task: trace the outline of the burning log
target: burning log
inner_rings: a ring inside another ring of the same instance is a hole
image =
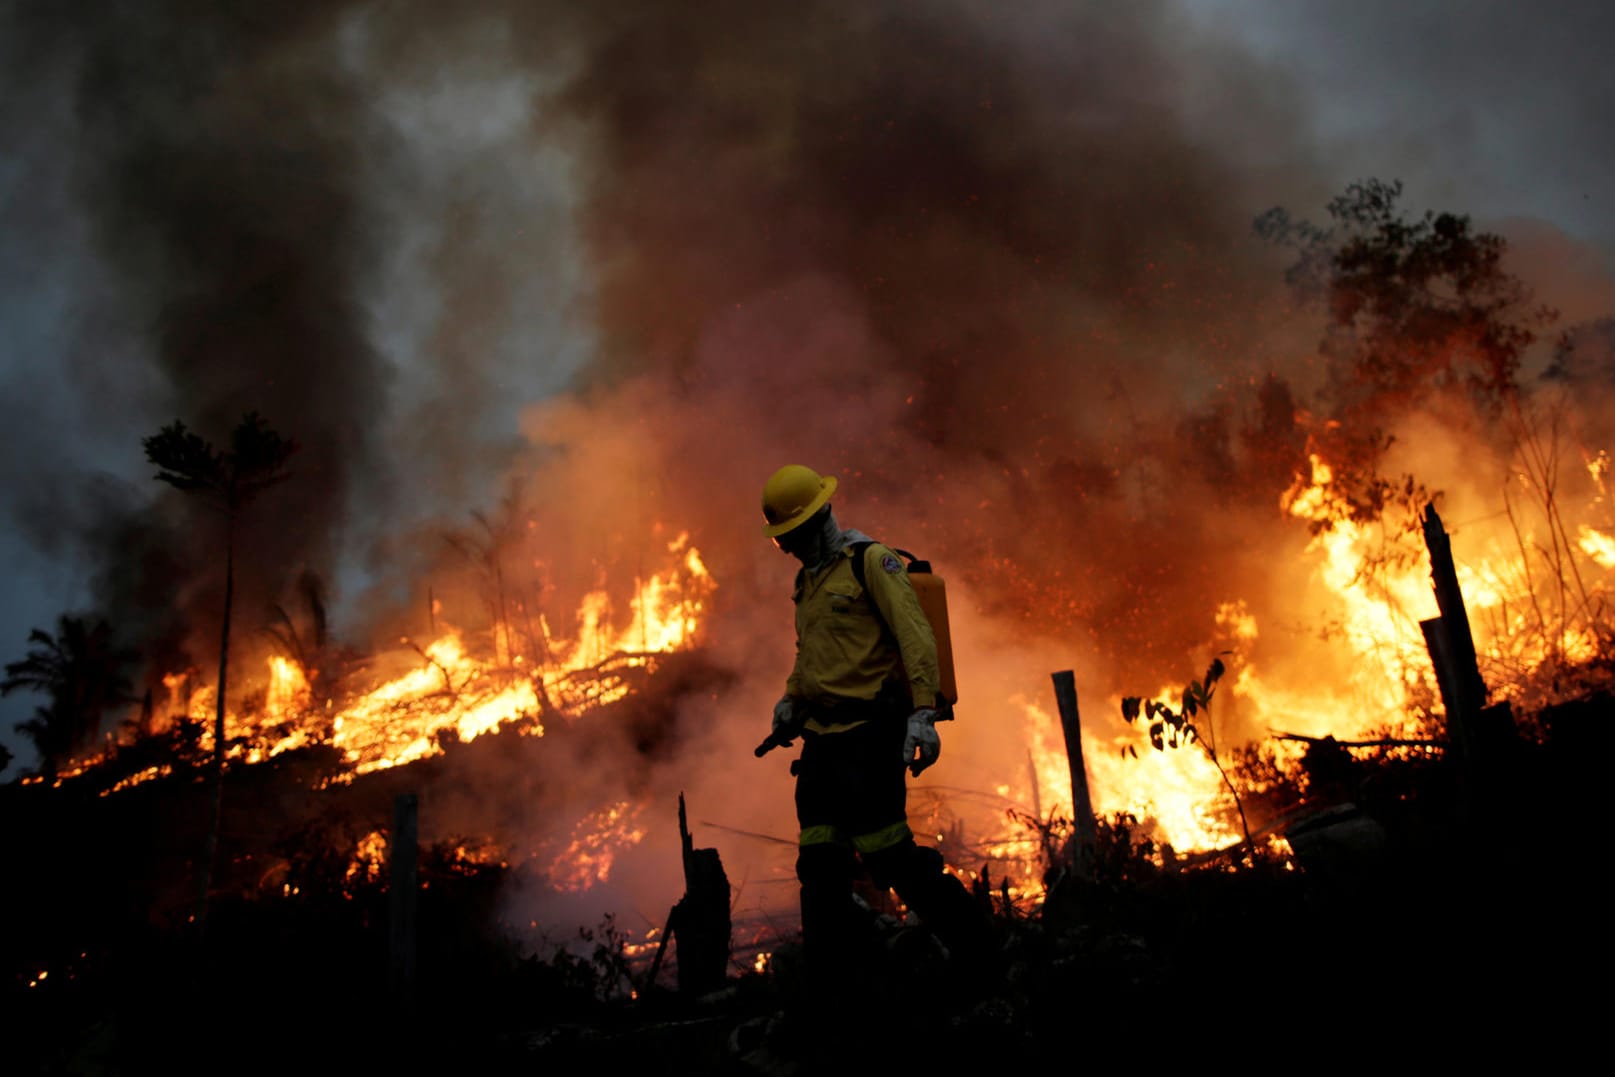
[[[1297,741],[1313,745],[1337,745],[1343,748],[1400,747],[1443,748],[1445,743],[1436,740],[1399,738],[1378,738],[1363,740],[1341,740],[1330,735],[1316,736],[1274,731],[1272,739]]]
[[[669,939],[677,935],[678,962],[677,969],[678,992],[683,995],[697,997],[717,991],[725,985],[731,953],[730,885],[717,850],[712,848],[695,849],[688,827],[685,802],[682,793],[679,798],[679,818],[686,892],[672,909],[645,983],[653,984],[659,971]]]

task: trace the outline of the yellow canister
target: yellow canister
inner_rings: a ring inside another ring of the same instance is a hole
[[[956,703],[958,699],[952,650],[945,580],[932,572],[928,561],[914,560],[908,566],[909,579],[931,626],[936,641],[940,683],[939,696],[951,706]]]

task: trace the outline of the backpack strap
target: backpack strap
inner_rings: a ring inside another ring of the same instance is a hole
[[[876,544],[871,540],[852,543],[848,547],[852,552],[851,567],[855,577],[861,588],[867,589],[866,575],[864,557],[869,546]],[[929,571],[928,563],[918,561],[915,554],[901,548],[891,547],[894,552],[904,558],[910,566],[923,565],[922,571]]]
[[[864,557],[872,541],[861,541],[850,544],[851,556],[851,567],[854,575],[860,587],[867,590],[866,573],[864,563]]]

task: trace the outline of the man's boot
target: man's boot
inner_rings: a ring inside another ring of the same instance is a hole
[[[904,903],[936,936],[949,951],[949,962],[958,984],[977,994],[995,988],[998,979],[996,935],[990,916],[959,880],[945,871],[942,855],[932,848],[916,845],[911,839],[866,859],[878,876],[887,879]]]

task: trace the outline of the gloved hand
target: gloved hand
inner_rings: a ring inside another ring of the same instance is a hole
[[[931,708],[918,708],[908,718],[903,752],[904,763],[916,777],[936,761],[940,753],[940,737],[934,727],[939,712]]]
[[[782,697],[774,706],[772,723],[772,730],[775,735],[781,737],[780,743],[782,747],[788,747],[793,743],[794,733],[790,736],[784,736],[785,731],[791,727],[794,719],[794,709],[792,699],[788,695]]]

